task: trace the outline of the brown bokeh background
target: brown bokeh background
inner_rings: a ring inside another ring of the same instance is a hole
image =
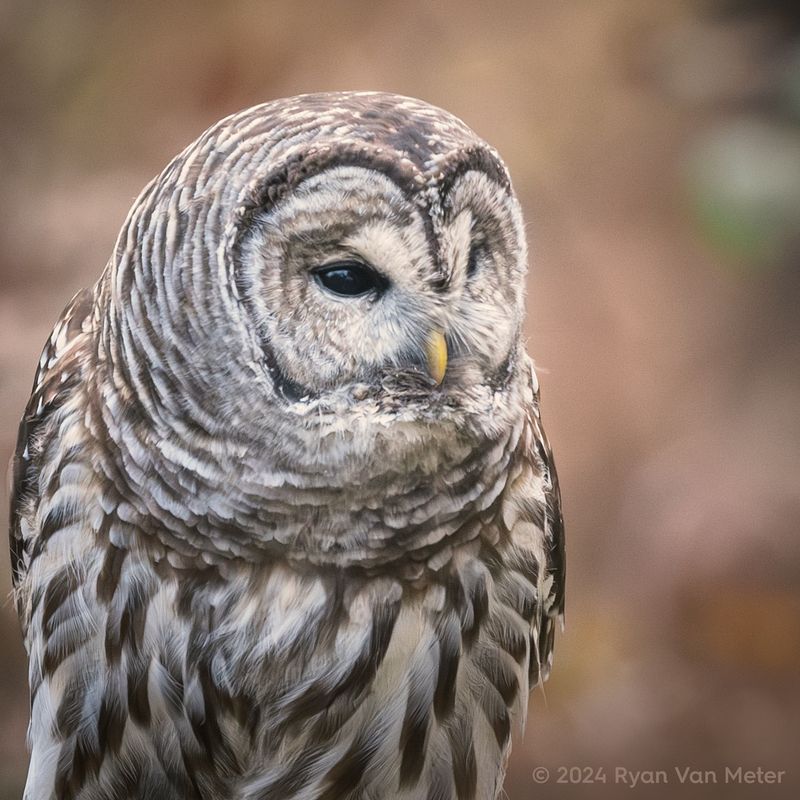
[[[527,215],[532,254],[527,335],[541,373],[545,420],[558,459],[568,534],[568,618],[546,694],[533,699],[526,737],[516,743],[506,784],[510,799],[638,796],[791,797],[800,789],[800,596],[800,305],[800,27],[790,2],[619,0],[552,2],[187,2],[0,2],[0,459],[9,458],[38,355],[55,319],[74,292],[97,279],[133,197],[170,157],[219,117],[253,103],[307,91],[375,88],[418,96],[459,114],[505,156]],[[24,781],[27,698],[23,649],[12,605],[0,607],[0,798],[19,798]],[[674,766],[719,770],[728,765],[789,771],[780,786],[678,786]],[[614,768],[670,770],[670,786],[630,790],[615,782]],[[608,783],[557,784],[560,766],[605,768]],[[1,548],[0,592],[11,589],[6,550]],[[551,769],[551,781],[538,785],[531,774],[536,765]]]

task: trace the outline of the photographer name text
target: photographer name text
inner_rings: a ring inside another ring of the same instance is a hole
[[[760,766],[752,768],[727,766],[719,769],[700,769],[690,766],[676,766],[669,769],[636,769],[620,766],[610,768],[600,767],[562,767],[552,768],[538,767],[533,770],[532,777],[535,783],[578,784],[611,784],[633,788],[646,785],[708,785],[712,784],[735,785],[780,785],[784,780],[788,771],[764,768]]]

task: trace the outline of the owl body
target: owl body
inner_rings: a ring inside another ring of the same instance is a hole
[[[520,343],[525,250],[521,219],[502,161],[460,121],[418,101],[372,93],[347,93],[281,100],[234,115],[206,132],[143,191],[120,234],[114,256],[96,286],[79,294],[63,314],[42,355],[14,461],[11,542],[17,601],[30,660],[31,758],[25,800],[61,798],[411,799],[494,798],[500,793],[513,719],[524,718],[528,692],[548,671],[555,623],[563,609],[563,544],[557,481],[539,416],[537,379]]]

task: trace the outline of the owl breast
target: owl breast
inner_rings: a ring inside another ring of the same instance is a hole
[[[396,577],[393,565],[374,571],[303,565],[281,558],[255,564],[238,559],[202,567],[174,557],[136,526],[134,510],[104,489],[89,465],[76,458],[38,476],[55,490],[30,521],[46,537],[21,589],[32,657],[33,739],[30,797],[50,796],[36,787],[56,785],[64,798],[115,797],[296,798],[494,798],[501,784],[513,716],[523,717],[530,683],[538,680],[540,639],[545,629],[542,519],[529,516],[538,496],[544,504],[545,483],[532,464],[512,458],[503,490],[472,524],[468,540],[433,550],[413,578]],[[61,409],[61,429],[71,413],[80,429],[84,418],[79,400]],[[516,448],[529,444],[533,431],[526,425]],[[60,447],[53,443],[46,463],[57,464]],[[71,503],[79,491],[89,514]],[[25,585],[44,586],[44,592],[25,593]]]

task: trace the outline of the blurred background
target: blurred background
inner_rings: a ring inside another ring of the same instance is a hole
[[[9,459],[39,353],[56,317],[74,292],[98,278],[133,197],[166,161],[219,117],[257,102],[302,92],[341,89],[382,89],[420,97],[458,114],[504,155],[527,215],[532,250],[528,324],[529,348],[541,369],[545,421],[558,460],[567,524],[569,564],[567,627],[557,644],[553,679],[533,700],[526,738],[515,745],[506,786],[510,800],[622,796],[613,769],[670,770],[670,786],[629,790],[632,797],[797,797],[800,786],[800,304],[800,14],[796,3],[585,0],[558,2],[210,2],[0,2],[0,462]],[[6,601],[0,611],[0,798],[19,798],[24,781],[27,708],[24,655],[12,606]],[[780,785],[680,787],[675,766],[719,770],[726,766],[788,770]],[[558,784],[559,767],[603,767],[608,783]],[[6,550],[0,547],[0,591],[5,599],[11,587]],[[535,783],[536,766],[551,770],[549,782]]]

